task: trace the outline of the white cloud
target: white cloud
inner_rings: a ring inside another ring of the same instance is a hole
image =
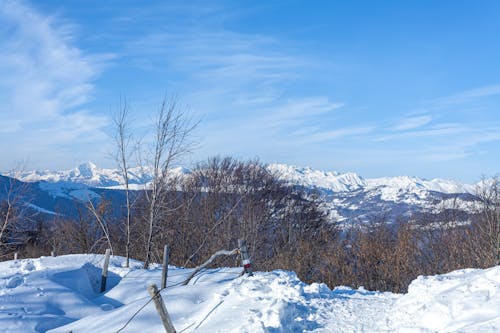
[[[171,83],[175,88],[196,110],[212,115],[234,113],[250,106],[255,109],[285,103],[284,92],[289,84],[298,78],[302,78],[307,72],[307,68],[314,63],[288,50],[280,41],[268,36],[235,32],[223,29],[219,26],[195,26],[180,24],[174,28],[133,38],[127,42],[123,50],[132,64],[143,70],[164,71],[182,78],[177,80],[172,79]]]
[[[321,132],[316,133],[308,136],[303,139],[303,143],[316,143],[334,140],[338,140],[338,139],[356,136],[364,135],[373,132],[375,129],[375,127],[369,126],[365,126],[363,127],[350,127]]]
[[[206,135],[205,145],[215,150],[211,153],[219,153],[221,149],[226,149],[230,146],[234,146],[230,153],[240,154],[242,150],[246,151],[253,150],[250,154],[260,155],[268,151],[273,151],[274,147],[279,147],[294,145],[300,143],[308,143],[305,139],[319,132],[324,122],[319,121],[330,114],[334,114],[344,105],[340,103],[335,103],[324,97],[311,97],[307,98],[284,101],[274,101],[274,105],[263,107],[251,114],[241,115],[230,120],[226,119],[216,119],[202,122],[203,131]]]
[[[225,30],[218,25],[214,27],[188,27],[180,25],[165,32],[145,35],[128,42],[124,52],[134,59],[134,64],[145,70],[156,68],[150,64],[162,63],[163,67],[180,74],[183,80],[175,85],[176,89],[184,89],[183,97],[195,111],[205,116],[201,128],[204,137],[203,144],[203,151],[212,150],[217,153],[231,145],[236,146],[232,152],[240,153],[252,149],[259,155],[277,145],[297,139],[302,140],[299,130],[305,127],[311,128],[323,117],[322,123],[345,105],[320,94],[313,94],[291,97],[287,94],[291,85],[296,81],[311,79],[312,74],[310,69],[319,65],[302,54],[299,55],[281,41],[269,36],[254,34],[248,34]],[[149,59],[150,65],[143,63],[144,58]]]
[[[93,81],[99,73],[104,57],[88,55],[74,46],[73,27],[59,22],[55,17],[45,16],[38,12],[25,2],[8,0],[0,2],[0,97],[2,101],[0,105],[0,114],[3,120],[0,135],[2,150],[13,152],[10,159],[23,159],[22,154],[31,155],[32,151],[45,147],[46,159],[50,159],[50,150],[48,146],[52,144],[71,144],[73,140],[98,137],[107,121],[106,117],[96,115],[81,110],[82,105],[92,99],[92,94],[94,87]],[[58,138],[66,142],[56,142]]]
[[[467,126],[455,123],[442,123],[428,128],[409,131],[399,133],[395,134],[383,135],[375,139],[375,141],[379,141],[398,140],[414,138],[424,138],[444,136],[449,136],[455,134],[464,134],[469,132],[470,128]]]
[[[500,95],[500,84],[495,84],[497,85],[492,85],[480,87],[468,90],[449,96],[436,99],[431,102],[438,107],[448,107],[461,104],[485,97]]]
[[[313,119],[318,116],[324,116],[333,112],[338,109],[343,107],[344,103],[333,102],[325,97],[307,97],[309,98],[296,99],[287,101],[280,105],[268,108],[263,108],[264,115],[255,121],[263,128],[291,127],[297,125],[304,125]]]
[[[418,157],[418,160],[433,162],[440,162],[464,159],[477,154],[478,146],[500,140],[500,125],[497,121],[496,123],[476,123],[472,124],[444,123],[427,128],[423,130],[418,130],[389,135],[385,135],[375,138],[373,142],[384,142],[388,148],[395,145],[406,145],[405,152],[399,152],[396,156],[408,155],[408,159]]]
[[[422,116],[417,116],[409,117],[399,121],[393,128],[394,131],[403,131],[413,129],[424,126],[425,125],[431,122],[432,118],[432,116],[428,115],[420,115]]]

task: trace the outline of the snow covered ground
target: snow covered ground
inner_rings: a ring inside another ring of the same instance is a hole
[[[411,285],[408,294],[401,295],[338,287],[331,291],[325,284],[304,284],[290,271],[257,272],[253,277],[239,276],[240,268],[223,268],[206,270],[195,277],[188,286],[179,285],[192,270],[170,267],[167,288],[161,292],[178,333],[179,332],[359,332],[500,332],[500,266],[484,270],[462,270],[443,275],[417,278]],[[134,262],[130,269],[122,268],[123,258],[117,256],[111,260],[107,292],[102,294],[96,293],[103,257],[99,255],[68,255],[53,258],[25,259],[0,263],[0,332],[164,332],[153,304],[148,302],[149,298],[146,288],[150,283],[160,284],[161,267],[143,270],[140,262]],[[136,311],[137,315],[125,326]]]

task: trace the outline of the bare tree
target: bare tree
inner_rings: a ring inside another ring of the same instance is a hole
[[[126,262],[125,267],[129,267],[130,255],[131,233],[131,218],[132,206],[129,187],[129,160],[133,152],[131,149],[131,133],[129,129],[128,117],[129,109],[125,100],[120,102],[119,110],[114,117],[114,121],[116,133],[114,138],[115,140],[116,150],[114,158],[118,165],[124,186],[126,201],[126,210],[125,231],[126,237],[125,250]]]
[[[88,200],[87,207],[92,214],[95,218],[102,231],[107,242],[112,255],[114,255],[114,253],[111,238],[111,234],[109,226],[105,217],[106,210],[108,204],[104,198],[102,198],[98,206],[95,206],[91,199]]]
[[[20,199],[16,192],[14,184],[15,180],[6,177],[2,177],[5,181],[4,185],[5,196],[1,202],[0,211],[0,247],[3,248],[8,244],[4,239],[7,232],[12,226],[16,221],[16,211],[19,204]]]
[[[484,179],[478,189],[478,196],[481,202],[481,206],[479,212],[479,218],[475,225],[477,229],[480,238],[479,255],[483,261],[483,265],[487,267],[489,266],[500,265],[500,184],[497,176],[492,179],[487,181]]]
[[[314,201],[310,201],[306,193],[288,186],[266,170],[265,166],[256,160],[240,161],[230,157],[215,157],[199,164],[185,177],[180,190],[176,194],[177,202],[170,198],[168,205],[175,209],[159,227],[161,231],[154,237],[166,242],[180,244],[173,249],[171,260],[184,266],[196,266],[220,248],[232,248],[236,246],[238,238],[245,238],[249,245],[250,255],[259,269],[282,268],[296,269],[299,262],[305,272],[301,277],[311,274],[315,256],[309,250],[307,257],[302,260],[300,251],[296,251],[297,243],[319,244],[317,239],[319,226],[316,222],[322,223],[324,215]],[[155,248],[160,248],[162,244],[156,244]],[[221,263],[218,258],[217,265]]]
[[[0,186],[4,187],[0,191],[0,252],[8,251],[9,247],[23,245],[29,237],[29,233],[33,230],[34,219],[36,215],[36,210],[30,207],[30,199],[27,195],[28,191],[27,184],[10,177],[0,176]]]
[[[153,235],[160,221],[165,218],[169,211],[165,204],[168,200],[170,185],[169,170],[176,161],[181,157],[192,150],[194,143],[188,139],[197,125],[198,124],[188,117],[186,111],[181,109],[176,98],[172,98],[168,99],[165,97],[159,109],[155,123],[155,136],[152,150],[150,160],[148,161],[152,168],[152,179],[150,187],[146,192],[148,207],[147,221],[148,229],[146,240],[146,249],[144,267],[147,268],[151,260],[152,245]]]
[[[52,250],[56,251],[61,254],[76,253],[92,253],[93,251],[102,250],[98,247],[102,247],[109,248],[108,242],[102,227],[88,207],[81,205],[77,202],[73,202],[75,209],[75,217],[66,216],[63,214],[56,214],[50,226],[44,230],[44,243],[50,245]]]

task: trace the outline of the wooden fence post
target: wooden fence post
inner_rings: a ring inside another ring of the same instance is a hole
[[[165,306],[165,305],[156,285],[151,283],[147,288],[150,295],[153,300],[156,309],[161,319],[163,325],[167,333],[177,333],[174,327],[170,317]]]
[[[244,269],[244,272],[251,276],[253,275],[251,263],[250,258],[248,253],[248,249],[246,244],[246,240],[242,239],[238,239],[238,244]]]
[[[168,245],[165,245],[164,248],[163,259],[162,274],[161,285],[161,289],[167,288],[166,287],[167,278],[168,272],[168,268],[169,260],[170,250]]]
[[[100,291],[101,293],[105,291],[106,289],[106,283],[108,271],[109,262],[110,254],[110,249],[106,249],[105,256],[105,258],[102,270],[101,282],[101,286]]]

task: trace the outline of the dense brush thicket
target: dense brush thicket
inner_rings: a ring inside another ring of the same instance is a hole
[[[467,225],[456,225],[452,215],[444,219],[442,225],[430,224],[423,220],[404,222],[389,225],[381,221],[370,226],[356,226],[341,230],[337,225],[327,221],[325,213],[321,208],[315,194],[286,184],[270,173],[257,161],[242,162],[231,158],[213,158],[194,169],[191,174],[181,179],[168,178],[168,195],[163,196],[160,208],[164,216],[153,232],[151,258],[160,263],[164,244],[171,244],[171,264],[189,267],[198,266],[218,250],[236,248],[238,238],[247,239],[254,265],[257,270],[285,269],[294,271],[306,282],[326,282],[329,286],[344,285],[386,291],[404,292],[411,280],[422,274],[428,275],[442,273],[461,268],[472,267],[482,268],[500,264],[500,202],[498,182],[494,181],[480,193],[482,204],[474,221]],[[78,208],[78,218],[66,219],[57,215],[52,223],[39,223],[24,241],[8,244],[8,234],[15,234],[15,226],[23,223],[10,223],[8,229],[3,231],[0,246],[4,260],[16,250],[23,256],[45,255],[53,251],[59,254],[101,252],[111,245],[115,254],[124,255],[126,242],[124,218],[117,217],[116,210],[108,201],[102,199],[91,211],[82,206]],[[130,253],[132,258],[145,259],[148,206],[148,192],[134,192],[131,231]],[[5,220],[7,212],[13,220],[16,207],[11,207],[4,202],[1,206],[0,217]],[[219,259],[218,265],[238,265],[238,258]]]

